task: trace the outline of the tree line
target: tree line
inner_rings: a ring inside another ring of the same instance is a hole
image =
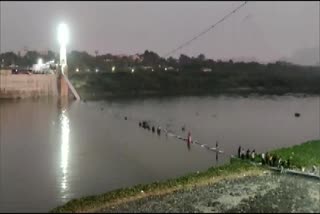
[[[320,93],[320,67],[312,66],[301,66],[279,61],[273,63],[263,64],[255,62],[237,62],[208,59],[202,54],[196,57],[192,57],[182,54],[178,59],[171,57],[166,59],[161,57],[156,53],[151,51],[146,50],[143,54],[138,54],[134,57],[130,56],[118,56],[110,54],[97,55],[93,56],[86,52],[72,51],[68,54],[68,63],[70,80],[74,82],[76,87],[87,92],[109,92],[114,94],[119,93],[156,93],[161,92],[165,93],[204,92],[216,92],[221,90],[242,89],[260,90],[280,92]],[[0,54],[0,59],[4,66],[8,66],[13,63],[22,66],[29,66],[36,63],[38,58],[41,57],[45,60],[54,60],[58,61],[58,55],[51,51],[46,56],[42,56],[36,52],[31,51],[26,53],[23,57],[11,52]],[[211,72],[203,72],[203,68],[209,68]],[[116,68],[112,73],[112,67]]]

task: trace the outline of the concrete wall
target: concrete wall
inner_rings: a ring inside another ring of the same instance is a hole
[[[52,96],[58,96],[57,80],[57,76],[53,74],[30,74],[32,75],[24,74],[13,75],[11,74],[5,74],[0,72],[0,98],[22,98],[29,97]]]

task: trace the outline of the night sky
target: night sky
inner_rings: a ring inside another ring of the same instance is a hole
[[[243,2],[64,2],[1,2],[1,52],[22,50],[25,46],[31,50],[43,50],[48,49],[58,51],[58,46],[56,32],[57,25],[63,21],[69,25],[71,40],[67,50],[75,50],[86,51],[93,54],[96,49],[101,53],[126,54],[140,53],[147,49],[152,50],[162,55],[173,49],[203,30],[212,25]],[[246,57],[250,58],[254,57],[258,60],[267,61],[290,56],[301,49],[319,47],[319,2],[249,2],[233,16],[189,46],[176,53],[174,58],[182,53],[194,56],[203,53],[209,58],[224,59]]]

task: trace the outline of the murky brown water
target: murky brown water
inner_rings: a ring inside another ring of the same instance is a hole
[[[118,188],[165,179],[208,168],[228,161],[230,155],[235,153],[240,143],[244,148],[254,149],[258,152],[300,143],[309,140],[319,138],[319,97],[294,97],[290,96],[272,97],[220,97],[163,98],[157,99],[87,102],[60,104],[55,100],[45,100],[0,101],[0,212],[16,212],[47,211],[74,198],[101,193]],[[149,120],[162,127],[166,127],[177,134],[186,136],[189,129],[193,139],[214,147],[217,140],[225,154],[221,155],[217,164],[215,153],[193,144],[189,151],[185,142],[163,135],[159,136],[138,126],[138,120]],[[182,132],[181,127],[186,124],[186,132]],[[294,117],[295,112],[301,113],[301,117]],[[123,120],[126,115],[129,120]]]

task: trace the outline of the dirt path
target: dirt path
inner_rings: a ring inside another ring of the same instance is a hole
[[[269,173],[262,176],[257,176],[245,177],[232,180],[224,180],[212,185],[200,187],[195,187],[178,191],[164,196],[153,196],[122,204],[116,207],[111,207],[100,211],[103,212],[193,212],[208,212],[212,213],[219,212],[307,212],[320,212],[320,181],[296,176],[285,175],[281,175],[277,173]]]

